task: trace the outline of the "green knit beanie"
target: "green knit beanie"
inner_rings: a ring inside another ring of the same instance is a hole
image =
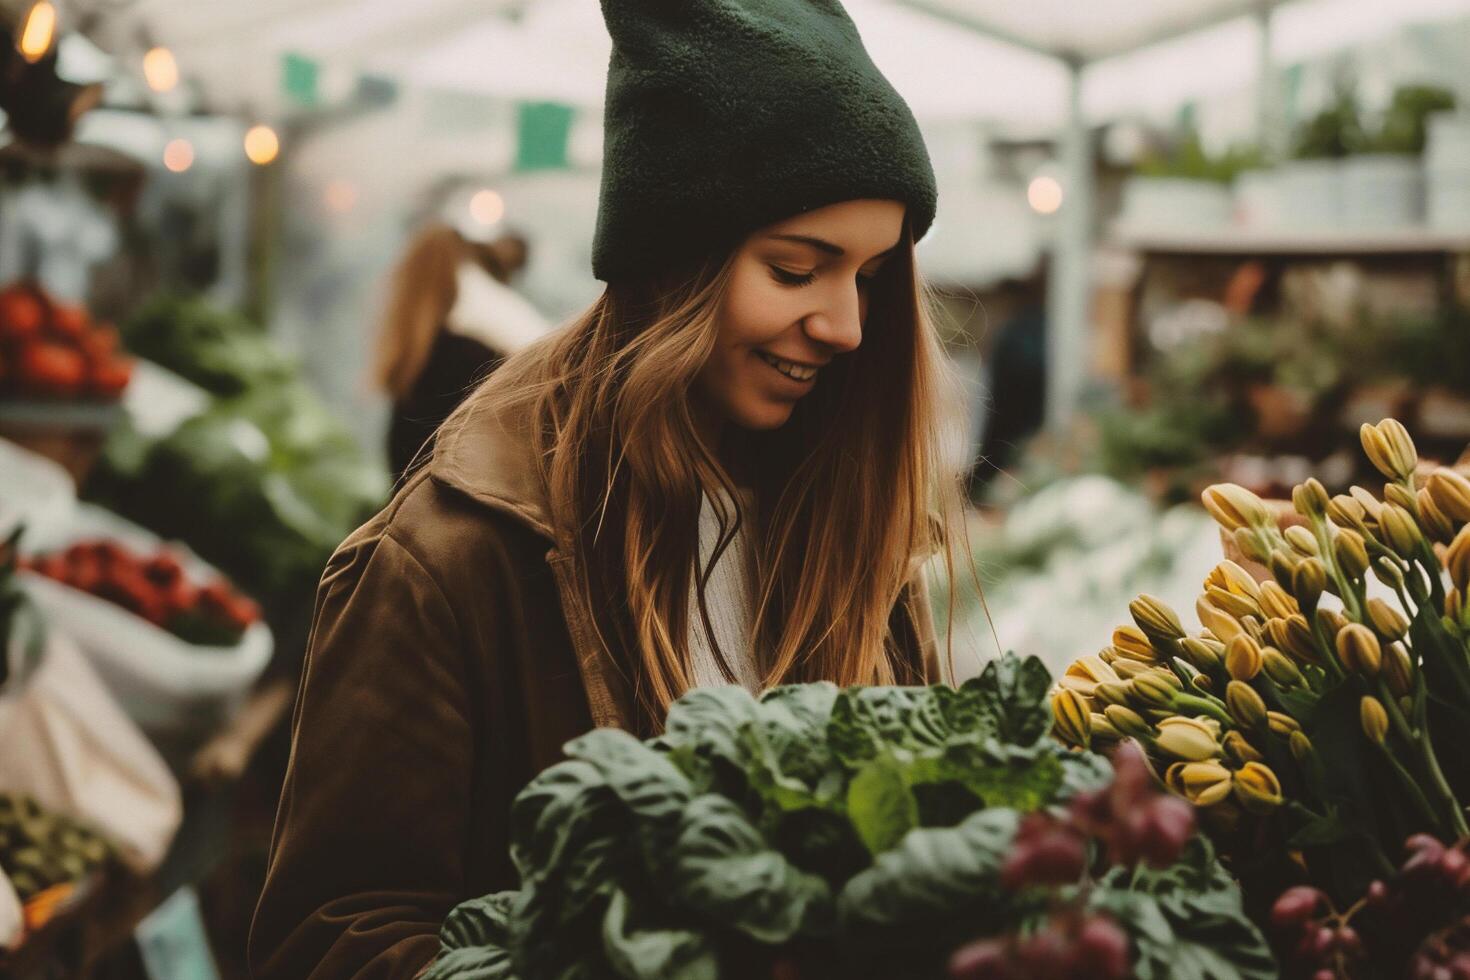
[[[748,232],[804,211],[852,199],[891,199],[903,202],[914,241],[925,233],[934,219],[937,195],[932,167],[912,112],[870,60],[854,24],[837,0],[600,0],[613,47],[606,90],[604,158],[593,257],[593,273],[604,282],[653,271],[669,262],[711,249],[735,246]]]

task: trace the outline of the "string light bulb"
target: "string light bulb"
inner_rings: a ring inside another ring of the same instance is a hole
[[[471,215],[479,224],[488,226],[498,222],[503,218],[505,211],[504,201],[501,195],[491,189],[481,189],[471,197],[469,207]]]
[[[1027,200],[1032,209],[1043,216],[1053,214],[1060,209],[1064,196],[1063,189],[1060,183],[1055,177],[1043,175],[1033,178],[1027,188]]]
[[[29,8],[16,46],[23,59],[29,63],[35,63],[41,60],[51,48],[55,38],[57,18],[56,7],[48,0],[39,0]]]
[[[280,148],[279,138],[272,128],[263,124],[257,124],[247,131],[244,138],[244,147],[247,158],[254,164],[262,166],[268,165],[277,158]]]
[[[177,62],[171,50],[163,46],[154,46],[143,57],[143,69],[145,80],[152,91],[156,93],[165,93],[175,88],[179,81],[179,71]]]
[[[178,138],[169,142],[164,149],[163,161],[167,169],[175,173],[183,173],[191,167],[195,158],[195,150],[188,139]]]

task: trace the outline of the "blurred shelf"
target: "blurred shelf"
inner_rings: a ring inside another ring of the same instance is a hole
[[[119,402],[89,402],[60,400],[39,400],[0,398],[0,425],[11,425],[21,428],[40,430],[61,430],[65,431],[86,430],[107,431],[123,418],[124,412]]]
[[[1470,231],[1457,233],[1435,231],[1428,229],[1299,231],[1287,229],[1233,229],[1194,231],[1189,230],[1171,231],[1115,227],[1109,240],[1115,246],[1149,254],[1208,255],[1223,256],[1267,255],[1286,256],[1431,255],[1470,252]]]

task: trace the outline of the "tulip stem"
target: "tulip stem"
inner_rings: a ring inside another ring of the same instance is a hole
[[[1392,750],[1384,743],[1375,743],[1402,782],[1415,806],[1428,821],[1431,828],[1439,831],[1443,831],[1443,822],[1429,802],[1422,789],[1414,778],[1398,760]]]
[[[1177,692],[1174,697],[1172,706],[1175,710],[1186,708],[1206,714],[1218,721],[1223,725],[1233,727],[1237,724],[1225,706],[1212,697],[1200,697],[1182,692]]]
[[[1467,823],[1463,811],[1439,766],[1427,728],[1422,733],[1418,745],[1421,757],[1440,796],[1450,810],[1453,827],[1457,838],[1470,837],[1470,827]]]
[[[1363,842],[1368,849],[1370,858],[1375,862],[1384,877],[1390,877],[1396,874],[1398,869],[1386,856],[1376,840],[1372,836],[1365,833],[1363,837]],[[1310,822],[1319,822],[1327,820],[1325,816],[1296,800],[1288,799],[1285,806],[1293,813]]]

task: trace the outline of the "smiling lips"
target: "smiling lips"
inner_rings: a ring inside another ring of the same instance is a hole
[[[785,376],[799,382],[805,382],[813,380],[818,372],[818,368],[783,359],[762,351],[756,351],[761,359]]]

